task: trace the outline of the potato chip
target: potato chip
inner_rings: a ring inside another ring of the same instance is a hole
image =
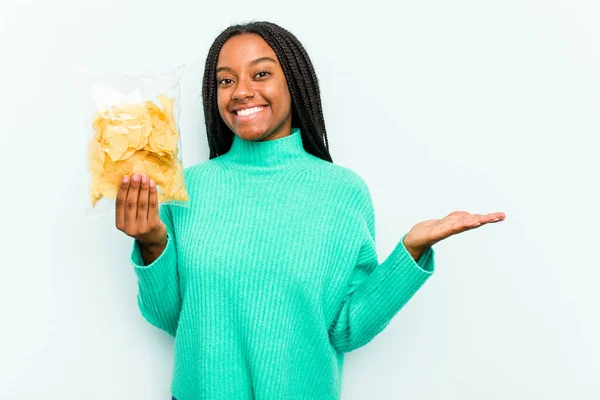
[[[94,115],[92,126],[94,133],[88,148],[88,166],[92,176],[89,193],[93,208],[102,197],[115,200],[122,177],[136,173],[145,174],[157,184],[159,201],[190,201],[185,185],[181,161],[177,158],[178,152],[179,134],[173,113],[175,99],[162,94],[157,97],[162,105],[162,109],[150,100],[122,105],[114,105]]]
[[[129,147],[128,144],[129,142],[126,134],[120,133],[115,133],[106,138],[104,150],[113,161],[119,161],[122,157],[127,151]],[[106,130],[110,133],[111,131]]]
[[[158,98],[162,105],[172,130],[175,132],[177,131],[177,126],[176,128],[174,117],[173,119],[174,99],[170,98],[164,95],[159,95]]]
[[[89,143],[88,152],[88,167],[92,173],[101,173],[103,170],[105,158],[105,153],[103,149],[94,137]]]

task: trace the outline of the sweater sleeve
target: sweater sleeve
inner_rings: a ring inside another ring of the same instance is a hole
[[[182,303],[181,298],[177,264],[176,237],[174,233],[172,211],[169,204],[160,205],[159,214],[167,229],[167,244],[160,256],[149,265],[145,265],[142,256],[140,244],[136,239],[134,241],[130,259],[137,277],[138,285],[137,303],[142,316],[151,324],[165,331],[170,335],[174,337],[176,333]]]
[[[405,234],[388,257],[379,264],[375,242],[375,223],[373,206],[370,195],[365,185],[363,207],[365,211],[361,212],[362,227],[361,234],[361,247],[340,308],[328,331],[332,345],[340,352],[350,352],[368,343],[388,325],[391,320],[410,299],[433,273],[435,269],[434,250],[430,247],[416,262],[405,248],[403,241]]]

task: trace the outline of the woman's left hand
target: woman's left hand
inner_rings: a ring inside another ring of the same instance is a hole
[[[421,254],[436,243],[453,235],[469,230],[474,229],[489,223],[499,222],[505,220],[505,214],[501,212],[486,214],[471,214],[465,211],[456,211],[451,213],[443,219],[435,220],[428,220],[415,225],[404,238],[404,245],[415,259]]]

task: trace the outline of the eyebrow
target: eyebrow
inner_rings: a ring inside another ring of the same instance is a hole
[[[254,60],[249,63],[249,66],[252,66],[262,62],[269,61],[267,62],[277,63],[277,61],[270,57],[264,56],[266,57],[261,57]],[[227,70],[227,71],[231,71],[233,70],[229,67],[224,66],[216,69],[216,73]]]

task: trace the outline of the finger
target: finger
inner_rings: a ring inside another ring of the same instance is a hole
[[[470,215],[470,213],[466,211],[454,211],[447,215],[450,216],[465,216]]]
[[[457,222],[463,222],[469,226],[480,224],[488,222],[487,216],[480,214],[468,214],[466,215],[461,217],[459,221]]]
[[[144,232],[148,221],[148,213],[149,191],[149,185],[147,176],[145,174],[141,176],[140,190],[139,191],[137,210],[137,214],[136,218],[139,226]]]
[[[134,173],[129,189],[125,205],[125,223],[126,227],[131,228],[135,225],[137,216],[137,209],[139,193],[140,180],[140,176],[138,173]]]
[[[469,218],[470,219],[465,219],[452,223],[449,230],[448,234],[455,234],[468,230],[473,229],[480,226],[481,224],[478,220]]]
[[[492,223],[497,222],[504,219],[504,214],[502,213],[491,213],[489,214],[478,216],[479,222],[484,223]]]
[[[159,207],[157,190],[155,182],[152,180],[150,180],[149,185],[149,198],[148,217],[148,221],[152,226],[156,226],[159,219],[158,209]]]
[[[116,225],[119,230],[125,230],[125,204],[129,186],[130,184],[130,180],[129,176],[125,175],[120,183],[117,195],[115,207],[116,221]]]

